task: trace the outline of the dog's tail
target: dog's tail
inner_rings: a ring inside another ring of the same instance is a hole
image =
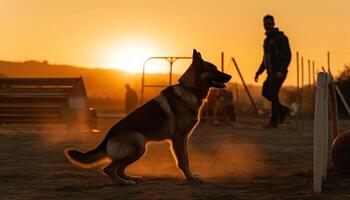
[[[96,166],[100,164],[107,159],[105,142],[102,142],[98,147],[93,150],[84,153],[77,150],[71,149],[65,149],[64,151],[65,155],[69,161],[73,164],[83,168],[91,168]]]

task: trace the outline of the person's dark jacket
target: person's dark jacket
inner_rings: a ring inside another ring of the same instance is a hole
[[[268,75],[276,75],[277,72],[281,72],[285,75],[287,73],[288,69],[287,69],[291,59],[291,52],[288,39],[286,35],[282,32],[275,28],[275,29],[269,32],[265,33],[266,34],[266,38],[265,38],[263,47],[264,49],[264,55],[263,60],[257,72],[256,71],[256,76],[260,75],[266,68]]]

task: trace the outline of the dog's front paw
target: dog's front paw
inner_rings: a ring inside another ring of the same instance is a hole
[[[192,174],[192,176],[188,177],[187,178],[188,181],[191,182],[197,183],[202,182],[203,182],[200,177],[199,175]]]

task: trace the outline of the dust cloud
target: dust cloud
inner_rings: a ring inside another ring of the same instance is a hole
[[[190,145],[189,155],[190,165],[194,174],[197,174],[204,178],[223,178],[226,176],[235,176],[243,178],[249,178],[261,172],[266,167],[265,158],[264,156],[254,144],[244,143],[232,143],[224,141],[220,141],[211,145],[206,148],[200,148]],[[170,149],[170,145],[166,143],[149,144],[147,153],[127,170],[131,174],[147,176],[158,176],[183,177],[181,171],[177,168]]]
[[[253,141],[237,142],[226,138],[222,135],[220,140],[215,141],[211,141],[206,144],[202,144],[210,138],[201,138],[200,141],[194,140],[189,142],[189,159],[192,172],[199,175],[203,178],[225,178],[225,176],[233,176],[243,178],[250,178],[260,173],[268,168],[268,164],[266,161],[266,155]],[[182,178],[183,174],[177,167],[171,151],[168,142],[152,143],[147,145],[147,151],[144,156],[127,168],[127,172],[131,175],[136,175],[158,177],[173,177]],[[95,133],[88,133],[84,132],[73,134],[67,134],[63,128],[59,133],[43,134],[42,140],[49,145],[55,143],[60,143],[69,148],[73,148],[84,152],[96,147],[102,140],[105,134]],[[100,165],[99,167],[104,167]],[[62,153],[63,156],[63,148]]]

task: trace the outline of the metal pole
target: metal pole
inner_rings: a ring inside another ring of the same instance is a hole
[[[349,106],[346,101],[338,86],[336,84],[335,87],[336,91],[340,98],[345,108],[349,115],[350,115],[350,110]]]
[[[332,71],[330,69],[330,53],[328,50],[327,55],[327,63],[328,71]]]
[[[313,61],[312,64],[312,71],[313,77],[312,75],[313,79],[313,86],[315,86],[315,61]]]
[[[144,92],[145,78],[145,67],[146,63],[148,60],[148,59],[144,62],[142,74],[141,87],[141,103],[144,102]]]
[[[224,71],[224,52],[221,52],[221,69],[223,73]]]
[[[303,90],[304,84],[304,59],[305,58],[301,57],[301,90]]]
[[[169,85],[173,84],[172,83],[172,74],[173,64],[176,59],[170,58],[170,60],[168,60],[170,64],[170,69],[169,76],[170,74],[169,79]]]
[[[299,70],[300,72],[299,67],[299,53],[297,50],[296,54],[297,62],[296,60],[297,64],[296,67],[297,65],[297,102],[296,102],[299,107],[300,103],[300,74]],[[296,125],[298,129],[299,126],[300,120],[300,115],[299,110],[296,114],[297,121]]]
[[[238,66],[234,58],[233,57],[231,58],[235,66],[238,73],[243,84],[249,98],[251,102],[256,113],[258,114],[258,110],[256,105],[253,99],[247,86],[246,85],[242,75]]]
[[[303,102],[304,86],[304,59],[305,58],[301,57],[301,83],[300,98],[300,119],[301,127],[303,127],[302,115],[303,109]]]
[[[349,115],[350,115],[350,109],[345,99],[344,98],[344,97],[340,90],[338,86],[334,84],[335,90],[338,95],[344,106]],[[332,79],[333,80],[334,80],[333,76],[330,70],[328,72]],[[322,68],[325,73],[325,70],[322,66]]]
[[[333,135],[332,140],[333,142],[336,137],[337,137],[339,132],[338,121],[338,113],[337,104],[336,91],[333,77],[330,73],[330,83],[328,84],[329,90],[329,97],[330,102],[329,103],[330,107],[331,119],[331,127]]]
[[[296,67],[297,65],[297,91],[299,92],[300,87],[299,82],[300,82],[299,79],[299,52],[296,52],[297,63]]]
[[[311,62],[309,58],[308,60],[308,74],[309,88],[311,85]]]

